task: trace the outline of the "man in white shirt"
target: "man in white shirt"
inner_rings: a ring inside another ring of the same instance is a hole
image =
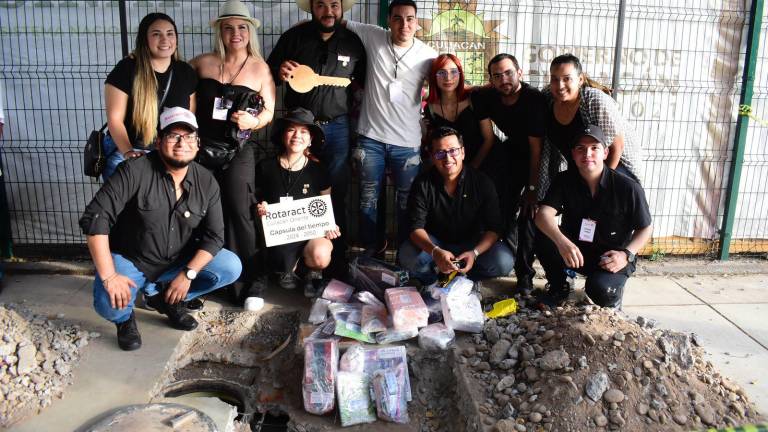
[[[394,0],[390,3],[388,21],[389,31],[377,26],[348,21],[345,26],[359,36],[367,52],[366,84],[357,131],[359,135],[358,145],[353,154],[353,162],[360,171],[360,212],[359,239],[367,254],[372,254],[381,248],[384,240],[375,238],[379,231],[376,226],[385,222],[378,220],[377,202],[384,180],[385,171],[388,167],[396,183],[396,209],[398,232],[398,244],[405,240],[408,234],[406,211],[408,195],[414,178],[419,173],[421,133],[420,121],[422,89],[436,52],[414,36],[419,27],[416,15],[417,7],[413,0]]]

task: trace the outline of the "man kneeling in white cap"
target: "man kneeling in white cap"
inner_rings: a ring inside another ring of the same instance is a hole
[[[193,330],[198,324],[184,306],[184,302],[234,282],[243,268],[237,256],[222,247],[224,231],[219,187],[211,173],[193,161],[199,148],[195,115],[183,107],[167,108],[160,116],[160,132],[155,142],[156,150],[143,157],[126,161],[99,191],[86,208],[79,222],[84,234],[97,271],[94,283],[94,307],[101,316],[117,325],[118,344],[124,351],[141,348],[141,338],[137,328],[133,306],[140,289],[147,297],[147,304],[168,317],[172,326],[182,330]]]

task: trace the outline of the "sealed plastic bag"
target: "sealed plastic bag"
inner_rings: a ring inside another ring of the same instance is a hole
[[[306,340],[304,347],[304,354],[303,397],[304,408],[308,413],[320,415],[334,410],[334,392],[337,374],[338,354],[337,339],[315,340]]]
[[[400,330],[392,328],[389,328],[382,332],[377,333],[375,337],[377,344],[387,344],[406,340],[411,339],[418,336],[419,332],[418,328],[414,327],[413,328]]]
[[[372,391],[376,407],[378,417],[384,420],[397,423],[408,423],[409,419],[405,394],[405,377],[406,371],[401,365],[394,368],[385,369],[374,372],[372,379]]]
[[[384,291],[386,288],[405,285],[409,278],[408,272],[398,267],[370,257],[361,256],[354,259],[350,264],[350,275],[351,283],[359,289],[371,292],[380,299],[383,299]]]
[[[331,303],[331,301],[321,298],[317,298],[314,302],[309,314],[308,321],[313,324],[319,324],[325,321],[328,311],[328,307]]]
[[[387,327],[388,316],[386,307],[377,308],[377,307],[369,305],[363,305],[362,309],[361,328],[362,332],[367,334],[385,331]]]
[[[321,297],[332,302],[343,303],[348,302],[354,291],[354,287],[345,283],[332,278],[326,286]]]
[[[466,296],[452,292],[447,295],[441,297],[441,303],[445,324],[452,329],[462,331],[474,333],[478,333],[482,331],[485,318],[480,301],[475,294],[466,295]]]
[[[365,360],[365,350],[361,344],[357,343],[353,343],[344,353],[341,357],[339,367],[339,371],[350,372],[356,372],[360,373],[364,372]]]
[[[339,336],[347,337],[369,343],[374,343],[375,341],[372,337],[362,331],[361,325],[362,313],[362,305],[358,304],[347,304],[333,303],[328,307],[336,323],[334,333]]]
[[[419,345],[422,349],[429,350],[446,350],[450,344],[454,342],[455,338],[455,333],[453,329],[441,323],[435,323],[423,328],[419,331]]]
[[[349,426],[364,423],[370,423],[376,421],[376,417],[373,404],[370,397],[370,379],[365,373],[340,371],[338,374],[338,382],[337,391],[340,417],[342,426]]]
[[[359,301],[364,304],[379,308],[386,308],[386,305],[380,300],[370,292],[366,291],[359,291],[353,296]]]
[[[391,288],[386,290],[385,295],[385,300],[391,315],[391,318],[394,329],[399,330],[409,330],[415,328],[423,327],[428,324],[429,312],[426,305],[417,290],[412,287],[404,287],[402,288]]]
[[[376,370],[388,369],[403,366],[405,373],[405,393],[407,401],[412,401],[412,396],[408,368],[406,348],[402,345],[398,346],[375,348],[365,348],[365,372],[371,377]]]

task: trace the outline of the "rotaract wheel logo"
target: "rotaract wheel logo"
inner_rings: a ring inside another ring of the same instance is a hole
[[[327,206],[324,201],[319,199],[315,199],[310,202],[307,207],[310,214],[315,217],[319,217],[324,216],[327,210]]]

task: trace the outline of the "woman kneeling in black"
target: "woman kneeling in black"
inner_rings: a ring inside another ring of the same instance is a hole
[[[313,143],[321,144],[324,139],[323,131],[314,124],[314,115],[306,109],[297,108],[284,117],[275,121],[272,137],[272,142],[280,152],[277,157],[263,159],[256,165],[256,184],[261,188],[257,208],[258,216],[264,216],[267,212],[267,203],[276,203],[330,194],[331,190],[328,172],[309,152],[309,148]],[[276,274],[280,286],[285,289],[296,289],[298,277],[295,272],[301,258],[307,271],[304,280],[305,296],[312,297],[315,293],[314,281],[322,276],[320,271],[329,265],[333,246],[331,241],[340,235],[338,226],[332,231],[327,231],[324,237],[270,247],[267,250],[270,267]]]

